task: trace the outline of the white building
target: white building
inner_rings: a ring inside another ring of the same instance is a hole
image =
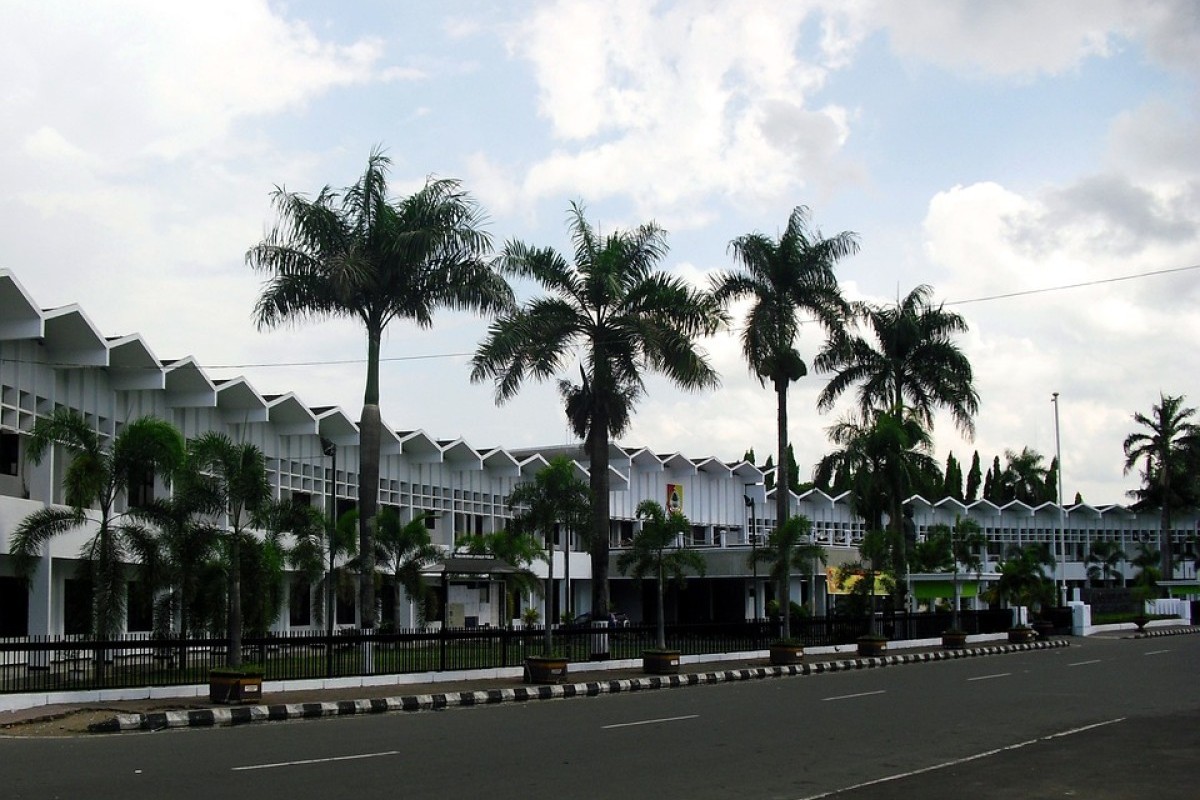
[[[339,512],[354,505],[357,495],[357,426],[352,415],[337,407],[313,406],[293,393],[271,394],[242,379],[214,380],[193,358],[163,359],[138,334],[112,338],[97,329],[80,306],[40,309],[11,272],[0,268],[0,636],[76,632],[82,624],[71,597],[80,591],[74,580],[81,546],[89,534],[82,530],[53,539],[28,587],[16,575],[9,553],[11,531],[30,513],[62,500],[63,454],[54,452],[36,468],[25,460],[25,440],[36,419],[64,406],[79,412],[103,434],[112,437],[125,423],[147,414],[172,422],[187,437],[214,430],[256,445],[266,454],[275,496],[327,509],[331,496]],[[758,536],[773,528],[773,498],[764,489],[762,471],[753,465],[614,446],[610,455],[613,600],[634,619],[642,618],[642,593],[616,571],[617,552],[636,530],[635,507],[647,497],[666,504],[670,494],[693,523],[689,544],[705,552],[709,568],[706,578],[693,581],[675,615],[691,619],[743,619],[754,615],[768,591],[748,561]],[[527,481],[554,455],[564,453],[575,459],[581,477],[588,472],[586,453],[575,445],[522,450],[478,449],[465,441],[441,441],[421,430],[392,428],[385,419],[378,501],[398,510],[403,520],[427,511],[434,542],[449,552],[460,534],[493,532],[506,525],[505,499],[517,483]],[[1157,516],[1134,514],[1118,506],[1068,508],[1063,536],[1058,536],[1058,507],[1029,508],[1018,503],[999,508],[983,501],[966,506],[950,499],[934,503],[912,499],[918,530],[965,515],[977,520],[993,542],[988,559],[993,565],[1007,543],[1066,542],[1066,580],[1077,585],[1087,577],[1082,561],[1093,541],[1112,538],[1131,555],[1137,542],[1157,537]],[[829,548],[831,565],[851,560],[864,529],[845,496],[833,498],[816,491],[792,498],[792,509],[811,518],[817,540]],[[571,533],[567,553],[555,552],[554,575],[562,579],[558,606],[579,612],[589,610],[591,564],[577,534]],[[451,585],[451,619],[496,625],[506,623],[496,587],[485,579]],[[275,625],[280,631],[314,626],[307,608],[285,608]],[[819,603],[825,601],[824,580],[797,575],[790,592],[798,602],[815,589]],[[1196,517],[1180,516],[1176,536],[1182,556],[1196,530]],[[1195,578],[1193,560],[1182,558],[1181,578]],[[322,441],[336,444],[336,471]],[[416,619],[410,606],[401,626]],[[131,620],[130,629],[143,629],[144,621]],[[353,622],[350,608],[338,621]]]

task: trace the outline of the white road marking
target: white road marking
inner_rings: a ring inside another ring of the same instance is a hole
[[[692,719],[698,718],[699,715],[693,714],[682,716],[637,721],[633,722],[607,725],[601,727],[602,730],[637,726],[662,723]]]
[[[1068,664],[1069,667],[1079,666],[1099,663],[1102,661],[1099,659],[1092,659]]]
[[[385,751],[381,752],[334,757],[298,760],[293,761],[233,767],[231,771],[245,771],[314,764],[363,759],[397,755],[400,751]]]
[[[996,673],[998,674],[993,674],[974,677],[966,679],[968,682],[973,681],[987,680],[991,679],[1011,676],[1012,673]]]
[[[1043,741],[1048,741],[1088,731],[1097,728],[1124,721],[1123,717],[1080,727],[1021,742],[934,765],[865,782],[806,797],[800,800],[819,800],[863,788],[890,782],[955,766],[1010,751],[1016,750]]]
[[[1162,654],[1171,652],[1169,649],[1163,649],[1161,650],[1149,651],[1143,654],[1146,656]]]
[[[868,696],[883,694],[887,690],[879,690],[875,691],[865,692],[860,693],[837,696],[823,698],[823,701],[833,701],[846,699],[850,699]]]

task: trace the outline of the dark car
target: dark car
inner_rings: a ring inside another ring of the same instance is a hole
[[[591,612],[586,612],[577,616],[571,621],[564,625],[569,628],[583,628],[590,627],[592,623],[592,616]],[[619,612],[616,612],[609,615],[609,619],[611,627],[624,627],[628,626],[629,622],[627,615]]]

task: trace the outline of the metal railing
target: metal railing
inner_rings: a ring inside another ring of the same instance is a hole
[[[298,632],[243,638],[242,666],[258,669],[268,681],[512,667],[521,665],[527,656],[542,654],[544,628],[465,628],[385,631]],[[225,638],[164,639],[148,634],[130,634],[109,640],[93,640],[79,636],[41,636],[0,639],[0,693],[51,692],[199,684],[207,682],[209,671],[229,663]],[[667,624],[666,645],[688,656],[764,650],[781,633],[778,619],[725,623]],[[557,626],[553,632],[553,649],[575,662],[589,661],[600,644],[597,635],[607,635],[607,651],[611,659],[637,658],[657,643],[654,624],[635,624],[599,631],[585,627]],[[868,618],[834,617],[794,618],[791,637],[809,647],[851,643],[868,629]],[[896,639],[934,638],[951,625],[949,613],[876,616],[874,629]],[[969,633],[1004,632],[1011,623],[1010,611],[960,612],[960,626]]]

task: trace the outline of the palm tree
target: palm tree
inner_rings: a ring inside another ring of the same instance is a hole
[[[507,499],[507,507],[515,513],[511,524],[515,532],[543,536],[548,566],[545,595],[547,606],[544,636],[544,655],[550,656],[552,652],[552,620],[554,570],[553,553],[555,532],[560,524],[568,530],[586,519],[592,502],[589,486],[575,476],[575,465],[569,458],[560,455],[554,458],[534,476],[534,480],[516,485]],[[593,609],[593,616],[600,615],[600,611]],[[564,536],[564,551],[567,545]]]
[[[243,545],[252,535],[250,531],[256,517],[268,509],[271,491],[267,476],[265,456],[258,447],[250,443],[236,443],[221,432],[207,432],[189,443],[188,454],[211,493],[217,498],[216,504],[223,518],[223,536],[226,545],[227,569],[227,613],[228,667],[240,668],[242,659],[241,647],[244,618],[242,604]]]
[[[1054,602],[1055,589],[1053,581],[1047,577],[1046,569],[1053,570],[1054,560],[1045,544],[1034,544],[1021,548],[1013,548],[1006,559],[998,564],[999,576],[992,590],[993,597],[998,601],[1026,607],[1035,613],[1043,606]]]
[[[752,554],[751,559],[769,564],[769,578],[776,583],[781,613],[783,618],[781,639],[785,643],[791,641],[789,589],[792,572],[797,568],[811,573],[815,561],[826,562],[827,554],[823,547],[810,540],[811,522],[803,514],[789,518],[769,534],[766,545]]]
[[[1048,484],[1048,469],[1042,465],[1043,456],[1026,446],[1021,451],[1005,450],[1007,464],[999,479],[1000,489],[1006,501],[1016,500],[1032,506],[1052,500],[1056,491],[1047,496]]]
[[[952,610],[951,630],[960,631],[959,619],[960,591],[959,574],[960,570],[979,576],[984,568],[982,554],[987,545],[987,540],[978,524],[973,519],[956,516],[953,527],[943,524],[932,525],[927,533],[929,538],[945,538],[949,555],[949,565],[953,572],[953,582],[954,594]]]
[[[427,592],[427,585],[422,573],[442,560],[441,552],[432,542],[426,522],[427,513],[419,513],[406,523],[401,523],[399,515],[392,509],[384,508],[378,516],[377,545],[381,562],[388,568],[394,580],[393,617],[396,628],[401,628],[402,593],[422,608]]]
[[[51,506],[30,514],[13,530],[10,548],[19,573],[28,576],[36,569],[38,557],[51,538],[96,521],[96,533],[85,542],[81,555],[92,583],[93,598],[91,628],[93,635],[108,639],[121,631],[126,600],[126,565],[132,552],[144,554],[151,550],[152,533],[128,512],[117,511],[119,498],[127,498],[131,485],[152,474],[167,482],[184,457],[184,439],[172,425],[154,417],[142,417],[122,426],[111,441],[92,427],[78,412],[60,407],[52,415],[39,418],[32,428],[27,447],[27,459],[36,466],[57,443],[72,458],[64,473],[65,506]]]
[[[670,579],[682,588],[686,582],[686,571],[691,570],[703,577],[707,566],[705,559],[696,551],[679,545],[680,537],[691,529],[690,521],[679,511],[666,512],[662,505],[652,500],[643,500],[637,507],[637,516],[642,522],[641,528],[634,535],[631,546],[618,559],[618,570],[639,582],[648,575],[653,575],[656,581],[657,618],[656,623],[656,649],[666,650],[664,597],[666,580]]]
[[[373,539],[378,502],[381,436],[379,373],[381,340],[389,323],[398,318],[429,328],[434,311],[440,308],[495,312],[512,306],[511,288],[485,261],[492,245],[489,235],[482,230],[483,212],[454,179],[430,179],[415,193],[396,202],[388,198],[387,171],[391,161],[376,148],[358,182],[340,192],[325,186],[314,199],[278,188],[272,198],[280,220],[266,238],[247,252],[246,259],[251,268],[271,275],[254,310],[260,329],[308,318],[346,317],[359,321],[367,333],[367,373],[359,435],[359,552],[364,554],[359,596],[363,627],[372,628],[375,622]]]
[[[1115,541],[1098,541],[1093,543],[1089,553],[1084,560],[1087,565],[1087,576],[1093,585],[1099,584],[1110,585],[1113,580],[1121,577],[1120,562],[1126,559],[1126,555]]]
[[[810,210],[800,205],[793,210],[783,233],[776,240],[757,232],[734,239],[728,247],[745,270],[717,274],[712,280],[714,295],[722,304],[749,296],[752,302],[741,337],[743,353],[751,371],[764,386],[769,380],[777,395],[777,454],[779,469],[777,477],[776,508],[777,525],[782,527],[789,513],[789,488],[796,476],[789,475],[787,397],[789,384],[807,375],[807,367],[795,346],[802,322],[798,314],[809,313],[829,332],[838,330],[850,308],[842,297],[834,270],[837,261],[858,251],[859,245],[856,233],[846,231],[827,239],[810,227]]]
[[[847,335],[835,338],[815,360],[818,369],[835,373],[820,395],[817,406],[827,411],[847,389],[857,384],[860,411],[866,416],[877,410],[887,411],[897,418],[910,410],[924,427],[932,429],[934,409],[944,407],[950,411],[958,428],[966,435],[972,436],[979,402],[970,363],[953,338],[968,329],[962,316],[929,303],[933,287],[920,284],[894,306],[863,306],[858,310],[858,321],[869,330],[869,337]]]
[[[713,333],[725,318],[713,297],[690,288],[684,280],[654,270],[666,253],[665,231],[652,223],[600,236],[586,220],[583,207],[573,203],[568,219],[574,248],[574,265],[552,248],[535,248],[519,242],[509,242],[503,251],[502,268],[510,274],[536,280],[550,293],[496,319],[473,359],[472,381],[494,380],[496,402],[501,403],[513,397],[527,377],[542,381],[560,373],[581,346],[581,385],[559,382],[572,430],[583,440],[588,454],[592,500],[591,541],[593,614],[604,615],[609,607],[609,441],[627,429],[635,402],[644,394],[643,373],[651,370],[662,373],[682,389],[698,390],[717,386],[718,379],[706,356],[696,346],[692,338]]]
[[[1174,575],[1171,533],[1172,491],[1172,476],[1177,462],[1184,458],[1187,450],[1200,446],[1200,427],[1190,421],[1195,415],[1197,409],[1183,406],[1184,396],[1170,396],[1160,393],[1160,402],[1152,407],[1150,417],[1138,412],[1132,418],[1146,430],[1130,433],[1124,441],[1123,448],[1126,459],[1124,469],[1126,475],[1141,460],[1145,461],[1144,479],[1148,487],[1156,482],[1161,515],[1159,549],[1161,556],[1161,573],[1168,580]]]

